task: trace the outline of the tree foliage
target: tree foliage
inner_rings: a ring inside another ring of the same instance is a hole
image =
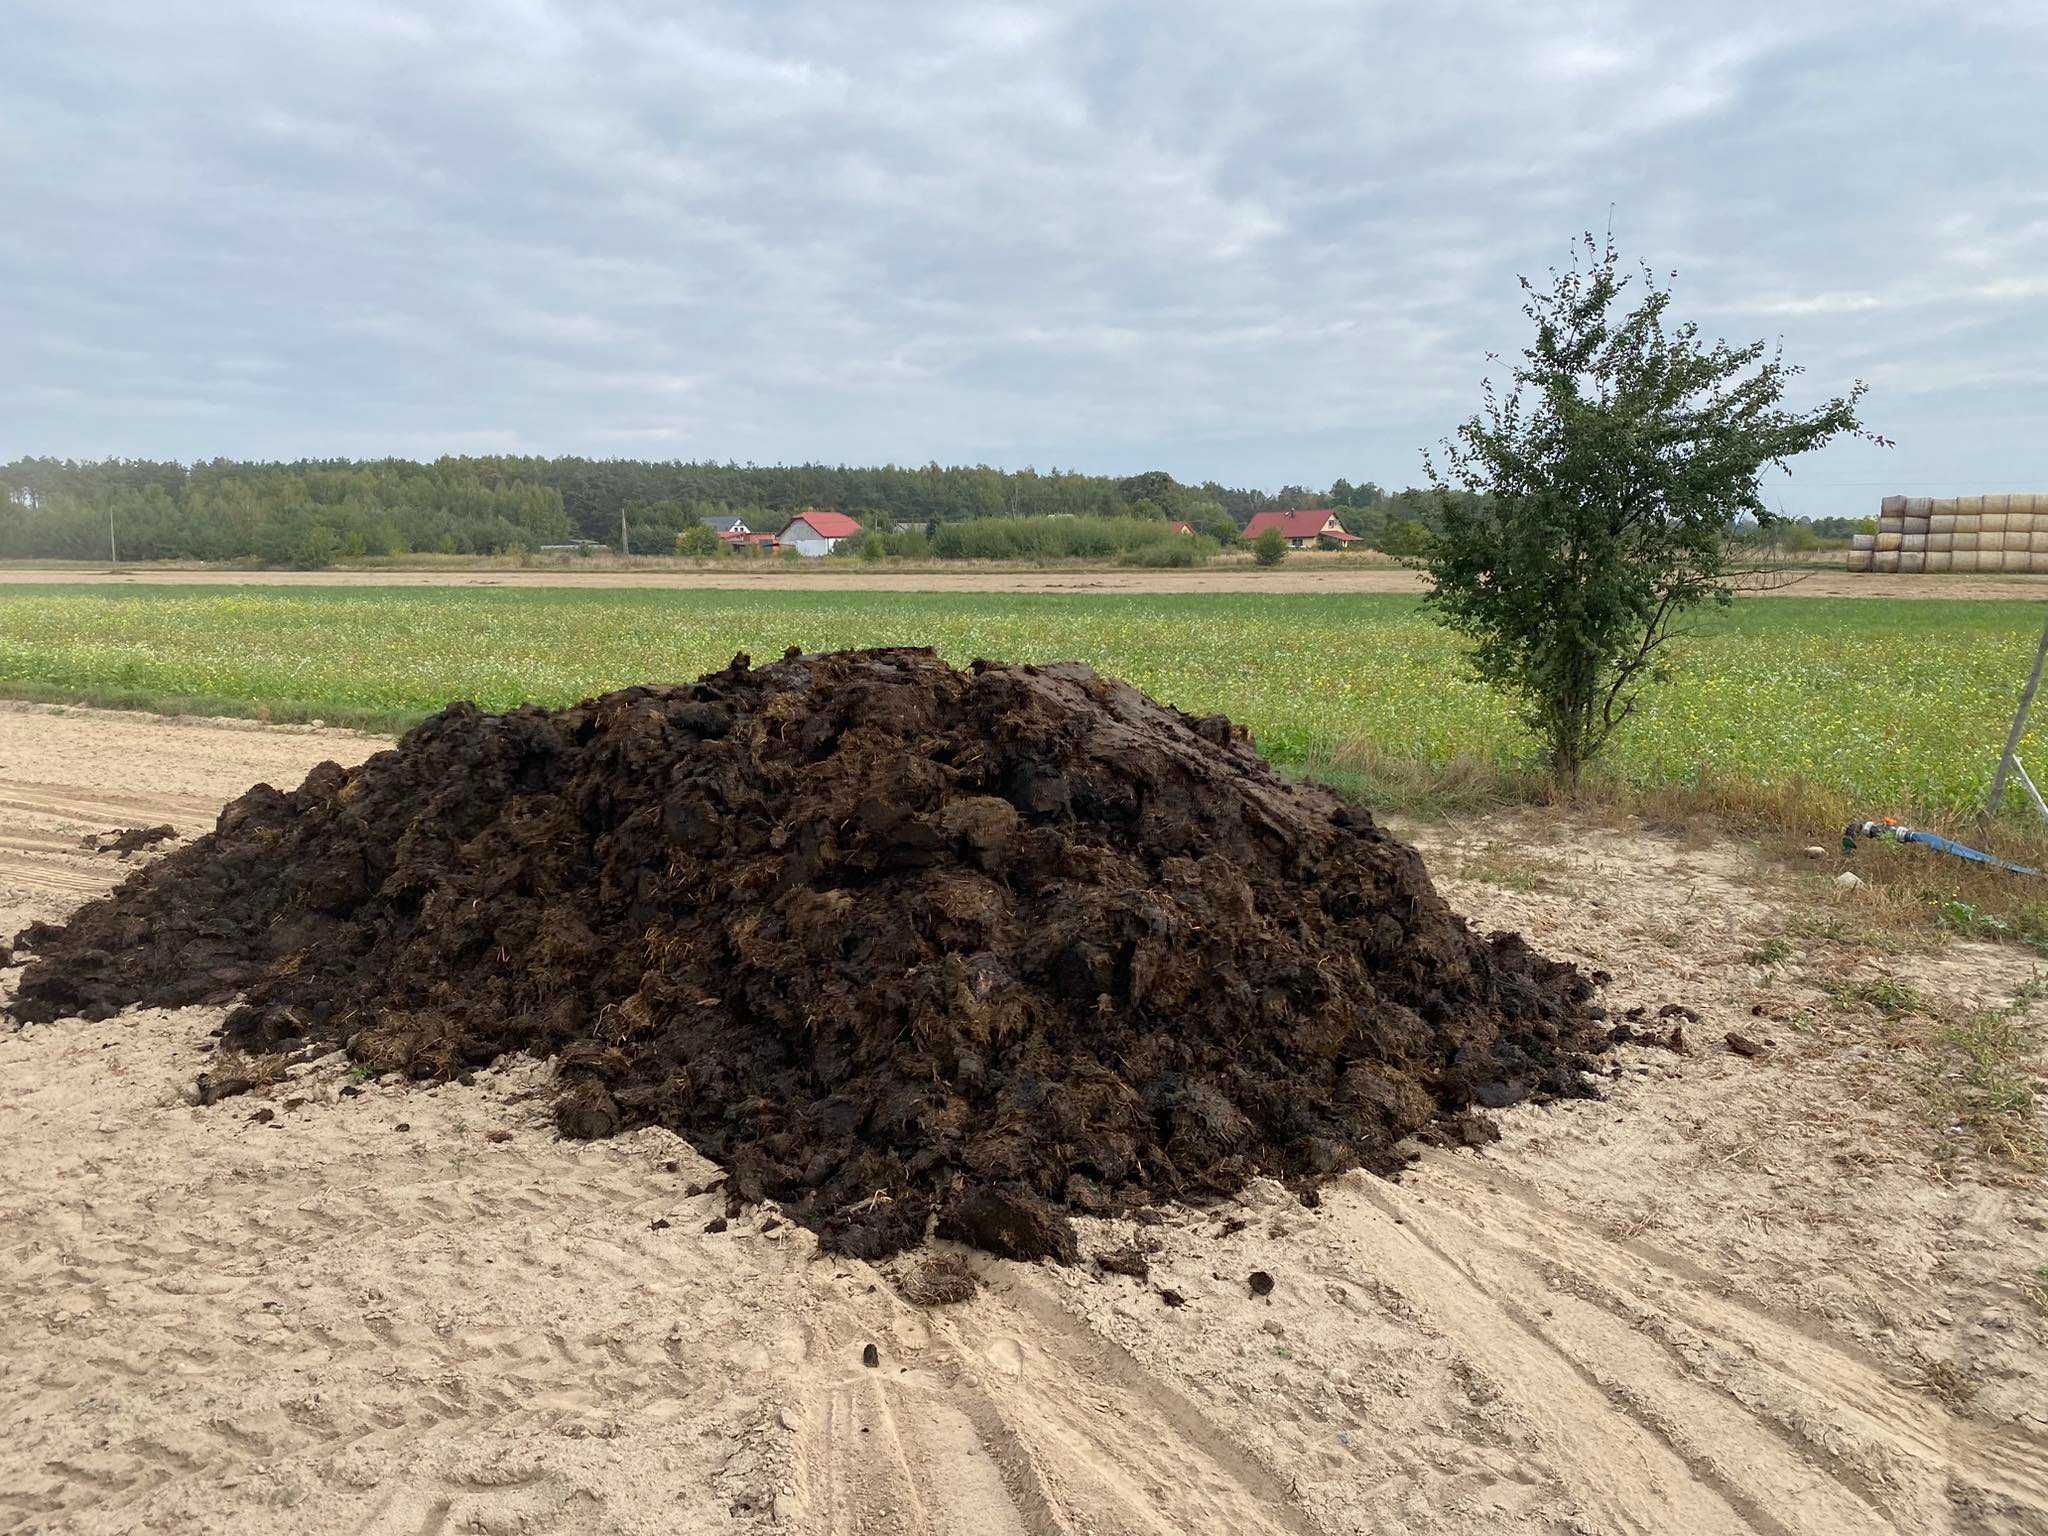
[[[699,520],[683,528],[675,539],[675,550],[680,555],[694,557],[707,557],[719,554],[723,546],[719,536],[708,526]]]
[[[1284,560],[1288,552],[1288,543],[1278,527],[1267,527],[1252,542],[1255,563],[1261,566],[1274,566]]]
[[[1425,560],[1434,585],[1428,600],[1440,621],[1469,639],[1478,676],[1513,699],[1543,743],[1552,772],[1569,785],[1638,706],[1644,684],[1661,677],[1682,617],[1705,601],[1726,602],[1746,574],[1730,540],[1739,519],[1774,522],[1757,484],[1761,473],[1844,434],[1883,442],[1863,430],[1856,410],[1865,386],[1802,411],[1781,403],[1800,371],[1764,343],[1703,342],[1694,323],[1669,324],[1670,291],[1649,272],[1625,273],[1613,244],[1588,237],[1569,269],[1551,271],[1548,289],[1521,281],[1535,337],[1512,369],[1513,387],[1504,398],[1487,382],[1481,409],[1424,461],[1439,498],[1439,529]]]

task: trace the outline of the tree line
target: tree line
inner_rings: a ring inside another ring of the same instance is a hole
[[[640,553],[672,553],[679,534],[707,517],[741,517],[756,531],[774,531],[805,507],[841,511],[884,533],[937,535],[942,527],[995,520],[1116,519],[1190,523],[1199,534],[1228,545],[1257,512],[1327,506],[1369,546],[1402,556],[1421,555],[1444,526],[1445,498],[1440,490],[1338,480],[1326,490],[1292,484],[1274,492],[1177,481],[1163,470],[1125,477],[967,466],[781,466],[508,456],[282,462],[19,459],[0,467],[0,558],[244,561],[270,565],[319,566],[342,560],[429,553],[484,556],[583,542]],[[1017,540],[979,533],[961,547],[995,548]]]
[[[1329,504],[1360,535],[1374,540],[1407,522],[1424,529],[1435,522],[1425,493],[1337,483],[1330,493],[1292,485],[1275,492],[1181,483],[1162,470],[1126,477],[968,466],[770,466],[558,457],[507,456],[282,462],[19,459],[0,467],[0,558],[185,559],[318,566],[338,560],[426,553],[499,554],[582,541],[644,553],[672,552],[679,533],[708,516],[739,516],[757,530],[775,530],[805,507],[840,511],[882,531],[925,531],[985,520],[1069,518],[1188,522],[1200,533],[1227,543],[1257,511]]]

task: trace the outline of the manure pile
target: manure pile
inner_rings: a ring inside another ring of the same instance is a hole
[[[237,999],[222,1034],[251,1052],[335,1042],[370,1069],[443,1078],[522,1050],[555,1060],[559,1129],[580,1138],[647,1124],[669,1127],[725,1168],[733,1201],[774,1200],[835,1250],[879,1258],[938,1231],[1011,1256],[1073,1256],[1068,1212],[1113,1213],[1163,1199],[1226,1195],[1261,1173],[1306,1186],[1352,1166],[1391,1172],[1401,1137],[1438,1125],[1469,1132],[1469,1108],[1585,1092],[1580,1072],[1604,1038],[1585,977],[1503,933],[1481,940],[1441,901],[1415,852],[1323,788],[1283,783],[1225,718],[1193,719],[1080,665],[951,667],[925,650],[792,655],[757,670],[744,657],[688,686],[628,688],[563,710],[450,707],[353,771],[323,763],[290,793],[259,785],[225,809],[214,832],[152,864],[60,926],[35,925],[16,940],[32,957],[12,1009],[22,1021]]]

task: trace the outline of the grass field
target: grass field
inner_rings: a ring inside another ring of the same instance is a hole
[[[1512,767],[1529,759],[1530,743],[1500,702],[1462,675],[1457,649],[1406,597],[914,595],[856,592],[577,591],[338,588],[157,589],[0,586],[0,694],[396,727],[458,697],[501,708],[527,699],[554,705],[627,683],[691,678],[742,651],[770,660],[786,649],[925,643],[953,660],[1081,658],[1192,712],[1224,711],[1250,727],[1269,756],[1296,767],[1368,760]],[[1811,783],[1873,812],[1958,811],[1983,792],[2036,636],[2042,609],[2026,603],[1785,599],[1745,603],[1702,619],[1681,660],[1680,675],[1621,736],[1604,772],[1637,787]]]

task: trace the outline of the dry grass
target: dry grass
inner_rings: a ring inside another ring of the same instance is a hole
[[[1455,871],[1458,878],[1524,894],[1541,892],[1546,893],[1578,894],[1578,887],[1566,878],[1571,869],[1569,862],[1551,855],[1530,851],[1505,842],[1493,842],[1466,856]]]

